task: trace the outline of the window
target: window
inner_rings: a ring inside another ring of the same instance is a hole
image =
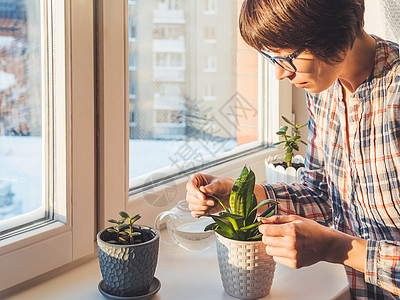
[[[0,232],[4,232],[29,222],[47,218],[50,204],[45,200],[44,186],[48,186],[47,180],[51,180],[45,172],[44,163],[42,157],[44,153],[44,144],[53,142],[47,139],[42,129],[46,122],[52,123],[52,120],[45,120],[42,111],[47,101],[42,86],[42,79],[45,74],[42,59],[42,52],[43,39],[41,32],[42,17],[40,13],[40,1],[33,1],[31,6],[17,6],[18,2],[4,2],[0,7],[0,46],[2,54],[0,58],[0,163],[0,224]]]
[[[239,38],[237,19],[239,11],[237,3],[230,2],[226,8],[227,13],[222,16],[216,15],[217,1],[207,0],[196,5],[187,5],[185,0],[179,7],[185,12],[174,15],[168,9],[176,8],[171,1],[159,1],[156,7],[145,1],[136,3],[135,10],[148,14],[132,18],[138,37],[134,46],[129,48],[136,53],[137,63],[135,72],[130,72],[130,86],[134,85],[137,91],[134,101],[136,121],[135,127],[130,127],[129,139],[129,184],[132,196],[137,198],[140,192],[153,184],[153,180],[169,180],[175,176],[181,176],[197,166],[211,165],[239,154],[244,148],[263,149],[265,142],[264,121],[260,122],[260,116],[264,117],[265,106],[259,101],[268,94],[262,88],[264,77],[258,76],[265,71],[262,59],[259,63],[257,52],[247,47]],[[202,159],[195,160],[189,156],[181,156],[179,150],[186,145],[194,151],[192,155]],[[221,41],[216,39],[216,27],[209,24],[218,24],[218,29],[228,33]],[[216,46],[211,49],[200,46],[207,41],[212,41]],[[168,178],[159,172],[171,168]],[[152,27],[152,35],[150,39],[147,33]],[[152,157],[150,165],[145,157]],[[162,9],[166,10],[161,14]]]
[[[163,8],[171,10],[176,10],[183,9],[183,4],[184,0],[159,0],[159,8]]]
[[[210,83],[206,85],[205,88],[204,100],[212,101],[216,100],[215,92],[215,88],[213,84]]]
[[[205,4],[204,14],[216,14],[217,4],[217,0],[203,0]]]
[[[0,6],[0,103],[0,187],[0,264],[4,270],[13,270],[0,280],[0,291],[93,253],[94,211],[94,126],[93,26],[92,2],[84,0],[71,7],[69,1],[34,0],[30,1],[11,1],[1,1]],[[77,18],[77,12],[84,8],[89,10],[85,18]],[[78,228],[85,228],[84,232],[74,234]],[[71,35],[73,28],[78,30]]]
[[[173,202],[185,197],[185,186],[188,174],[209,168],[227,176],[237,176],[236,171],[240,171],[244,163],[257,166],[260,182],[264,173],[264,160],[269,142],[279,124],[279,115],[291,113],[291,105],[277,101],[281,97],[289,102],[292,97],[282,83],[273,80],[270,86],[269,68],[253,49],[249,49],[239,38],[237,22],[238,10],[237,3],[231,3],[223,16],[210,15],[204,16],[204,1],[199,1],[198,6],[187,5],[191,1],[182,1],[179,10],[168,1],[159,1],[155,6],[147,1],[136,1],[134,7],[128,2],[113,4],[102,2],[103,11],[113,10],[113,14],[99,13],[101,26],[107,29],[107,35],[99,35],[99,89],[99,199],[100,203],[99,212],[100,227],[104,227],[107,219],[113,218],[120,210],[143,211],[143,222],[151,225],[155,213]],[[216,40],[215,48],[203,47],[203,28],[214,27],[209,24],[218,24],[220,30],[227,33],[222,41]],[[219,65],[212,74],[204,72],[206,56],[215,57]],[[137,38],[134,44],[128,40],[129,28],[125,23],[133,20]],[[129,51],[136,56],[136,69],[130,72]],[[130,111],[134,111],[134,127],[130,121]],[[210,7],[216,11],[216,1]],[[135,9],[137,17],[130,18]],[[180,34],[172,33],[178,28]],[[135,98],[130,91],[135,90]]]
[[[216,43],[216,29],[213,27],[205,27],[204,30],[204,42],[207,43]]]
[[[183,120],[183,112],[178,110],[155,110],[156,117],[154,122],[158,125],[168,125],[170,126],[182,124]]]
[[[155,56],[155,60],[154,65],[155,67],[170,68],[183,68],[184,66],[183,54],[179,53],[156,53]]]
[[[206,59],[205,65],[204,72],[216,72],[217,70],[217,57],[213,56],[207,56]]]
[[[154,24],[153,34],[153,38],[156,39],[179,39],[184,37],[184,26],[180,24]]]

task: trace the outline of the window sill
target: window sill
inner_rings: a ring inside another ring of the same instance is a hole
[[[219,272],[215,245],[210,249],[200,253],[187,252],[178,246],[160,243],[160,249],[159,260],[155,276],[161,281],[161,289],[153,299],[190,299],[194,300],[213,299],[234,299],[225,294],[222,285]],[[262,299],[294,299],[298,300],[305,299],[333,299],[342,300],[349,299],[347,289],[347,281],[343,266],[325,263],[319,263],[312,266],[296,270],[290,269],[277,264],[273,283],[270,294]],[[54,299],[63,300],[77,299],[96,300],[105,300],[98,290],[97,285],[101,279],[101,275],[97,258],[89,261],[48,280],[9,296],[8,300]]]

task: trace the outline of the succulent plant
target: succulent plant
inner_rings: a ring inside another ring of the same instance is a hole
[[[253,171],[244,166],[239,177],[234,184],[230,196],[228,209],[216,196],[204,193],[206,196],[215,200],[225,209],[217,215],[204,215],[212,218],[214,222],[205,227],[204,231],[214,230],[214,231],[227,238],[243,241],[251,241],[260,240],[263,235],[258,232],[258,227],[261,223],[257,221],[257,209],[268,204],[273,204],[260,216],[265,217],[269,217],[275,214],[278,202],[271,199],[264,200],[258,204],[254,192],[255,180],[255,176]]]
[[[294,124],[285,117],[281,116],[283,120],[287,123],[292,126],[292,135],[287,135],[288,126],[284,126],[280,127],[278,131],[275,133],[279,136],[282,136],[284,140],[276,143],[274,143],[274,145],[278,145],[284,143],[284,149],[286,153],[284,159],[284,160],[289,168],[292,164],[292,159],[294,156],[294,150],[299,151],[299,147],[297,143],[300,142],[306,145],[308,145],[302,140],[301,139],[300,132],[300,128],[301,128],[307,125],[307,123],[302,125],[300,125]]]
[[[131,245],[136,244],[142,242],[141,236],[141,232],[139,232],[134,230],[133,223],[140,219],[142,217],[138,214],[131,218],[126,212],[122,211],[119,214],[121,218],[120,220],[111,219],[107,221],[114,224],[115,224],[112,228],[108,228],[107,231],[116,235],[117,239],[115,240],[109,240],[106,242],[116,244]],[[126,220],[129,223],[125,223]]]

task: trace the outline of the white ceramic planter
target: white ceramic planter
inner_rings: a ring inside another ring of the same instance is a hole
[[[219,266],[224,289],[226,293],[234,297],[242,299],[256,299],[264,297],[269,294],[271,287],[275,270],[275,262],[272,257],[266,253],[265,246],[261,241],[239,241],[226,238],[216,233],[217,239],[217,250]]]
[[[266,181],[268,183],[284,182],[288,184],[295,183],[300,183],[300,173],[304,168],[302,167],[296,170],[295,168],[291,167],[285,168],[280,165],[275,167],[274,163],[279,163],[283,161],[282,157],[278,155],[274,157],[269,157],[265,159]],[[296,155],[293,159],[293,161],[304,163],[304,158],[300,155]]]

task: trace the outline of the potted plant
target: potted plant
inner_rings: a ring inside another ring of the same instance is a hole
[[[273,158],[269,157],[265,160],[266,170],[266,177],[267,183],[273,183],[278,181],[282,181],[290,184],[291,183],[300,182],[300,173],[304,166],[304,158],[300,155],[294,155],[295,151],[299,151],[298,143],[300,142],[307,145],[301,138],[300,132],[300,128],[304,127],[308,124],[298,125],[291,122],[286,117],[282,116],[282,118],[291,128],[291,134],[288,134],[289,126],[284,126],[280,127],[276,134],[284,139],[274,144],[275,145],[283,144],[285,152],[283,158],[278,155]]]
[[[263,297],[269,294],[275,270],[275,263],[272,257],[267,254],[265,248],[261,240],[262,236],[258,230],[260,224],[257,220],[257,209],[265,205],[272,205],[260,216],[269,217],[275,213],[277,206],[277,202],[271,199],[265,200],[258,204],[254,194],[255,178],[254,172],[245,166],[233,186],[229,201],[229,208],[224,205],[220,200],[212,195],[206,194],[205,195],[215,200],[225,209],[217,215],[206,215],[215,221],[206,227],[204,231],[213,230],[216,232],[217,240],[217,249],[219,266],[224,289],[231,296],[243,299],[255,299]]]
[[[158,231],[148,226],[137,225],[133,224],[142,217],[138,214],[132,217],[123,211],[119,213],[121,220],[108,220],[115,225],[105,229],[97,234],[98,255],[100,267],[103,279],[99,284],[99,289],[102,294],[109,297],[130,297],[154,294],[160,289],[160,282],[154,276],[157,263],[159,246],[159,235]]]

